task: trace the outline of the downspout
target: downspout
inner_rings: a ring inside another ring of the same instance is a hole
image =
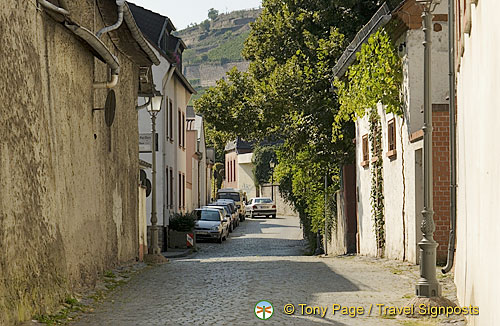
[[[106,46],[99,38],[86,28],[73,24],[65,22],[65,26],[75,34],[89,44],[104,60],[110,68],[112,77],[111,81],[107,82],[98,82],[93,85],[94,89],[105,88],[112,88],[116,86],[118,81],[118,76],[120,71],[120,67],[118,59],[112,54]]]
[[[450,148],[450,228],[448,249],[447,264],[441,271],[443,273],[447,273],[453,268],[456,246],[456,208],[457,180],[456,171],[457,167],[456,160],[456,134],[455,115],[456,99],[455,95],[456,91],[455,76],[455,9],[454,0],[448,0],[449,44],[449,104],[449,116]]]
[[[94,89],[103,88],[112,88],[116,86],[118,82],[118,76],[120,71],[120,67],[118,59],[110,51],[102,41],[88,29],[72,23],[66,20],[64,23],[65,27],[67,28],[91,46],[102,58],[110,68],[112,77],[110,82],[94,83]],[[38,0],[38,3],[46,9],[52,12],[63,15],[66,19],[71,13],[65,8],[58,7],[46,0]],[[122,13],[121,17],[123,18],[123,8],[125,4],[124,0],[117,0],[117,5],[119,5],[118,11]],[[61,4],[64,6],[66,5],[65,1],[61,0]],[[120,8],[119,3],[122,3]]]
[[[96,35],[99,39],[104,34],[117,29],[120,27],[123,21],[124,13],[125,0],[116,0],[116,3],[118,7],[118,18],[115,24],[103,28],[96,33]]]
[[[70,14],[68,10],[60,7],[58,7],[55,5],[46,0],[38,0],[38,3],[44,7],[44,8],[56,13],[60,14],[66,17],[67,16],[71,15]]]
[[[162,159],[163,160],[162,173],[163,186],[165,187],[165,184],[168,188],[170,183],[167,184],[167,172],[165,169],[166,156],[167,148],[166,149],[167,143],[164,138],[163,142]],[[170,65],[168,72],[168,76],[166,82],[162,84],[163,95],[167,95],[166,88],[172,76],[175,69],[175,65]],[[169,194],[167,198],[163,200],[163,218],[164,226],[168,225],[167,224],[166,218],[167,204],[169,199],[174,197]],[[166,107],[164,113],[166,118],[162,120],[165,124],[164,129],[168,134],[168,123],[166,123],[168,117],[169,103],[170,102],[166,101]],[[173,189],[170,189],[170,192],[173,192]]]

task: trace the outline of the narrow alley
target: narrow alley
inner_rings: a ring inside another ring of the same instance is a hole
[[[305,247],[298,218],[281,216],[276,219],[247,219],[222,245],[209,242],[199,243],[199,251],[190,257],[172,260],[168,263],[151,269],[137,275],[129,283],[118,289],[90,314],[85,315],[72,326],[105,325],[170,325],[255,325],[261,322],[254,314],[254,307],[261,299],[273,303],[274,311],[270,321],[273,325],[407,325],[408,319],[379,315],[376,304],[402,306],[411,296],[417,274],[416,267],[407,263],[363,257],[348,256],[341,258],[324,258],[304,255]],[[350,307],[364,307],[365,313],[355,318],[338,314],[332,315],[332,304]],[[325,317],[302,314],[300,304],[327,307]],[[289,316],[283,313],[285,304],[294,304],[295,313]],[[451,280],[443,280],[444,292],[454,290]],[[373,307],[371,315],[366,314],[371,303]],[[415,325],[435,325],[437,323],[410,324]]]

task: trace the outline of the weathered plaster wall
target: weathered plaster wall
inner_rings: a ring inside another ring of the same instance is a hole
[[[103,81],[106,77],[106,66],[94,59],[92,54],[66,29],[37,8],[34,1],[5,0],[0,8],[0,98],[2,103],[0,121],[0,325],[11,325],[14,321],[29,319],[33,314],[50,312],[67,293],[81,285],[93,285],[98,273],[119,262],[136,258],[138,245],[137,215],[138,211],[138,138],[135,108],[137,89],[137,67],[113,46],[108,36],[102,38],[118,57],[122,66],[119,85],[116,89],[117,101],[115,122],[110,129],[105,125],[103,111],[92,112],[93,107],[104,107],[106,91],[92,91],[93,80]],[[90,0],[71,4],[74,20],[92,30],[102,26],[98,11]]]
[[[460,68],[457,77],[457,141],[458,151],[457,226],[457,244],[455,274],[458,298],[461,305],[472,305],[479,306],[480,311],[479,315],[468,319],[469,325],[498,325],[498,314],[500,283],[498,276],[500,262],[497,258],[500,251],[500,224],[498,220],[498,205],[500,201],[500,188],[498,183],[500,179],[498,130],[500,123],[499,103],[500,77],[500,64],[498,58],[500,47],[500,21],[498,17],[500,10],[500,2],[493,0],[479,0],[477,6],[467,2],[471,15],[472,30],[470,34],[463,35],[464,49],[463,57],[459,58]]]

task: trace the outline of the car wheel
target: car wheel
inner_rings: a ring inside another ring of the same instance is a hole
[[[229,232],[233,232],[234,229],[233,224],[232,222],[229,227],[228,233]]]

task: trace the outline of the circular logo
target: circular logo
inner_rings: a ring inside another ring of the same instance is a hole
[[[273,315],[274,309],[271,303],[267,301],[259,301],[255,306],[254,310],[256,317],[262,320],[266,320],[270,318]]]

